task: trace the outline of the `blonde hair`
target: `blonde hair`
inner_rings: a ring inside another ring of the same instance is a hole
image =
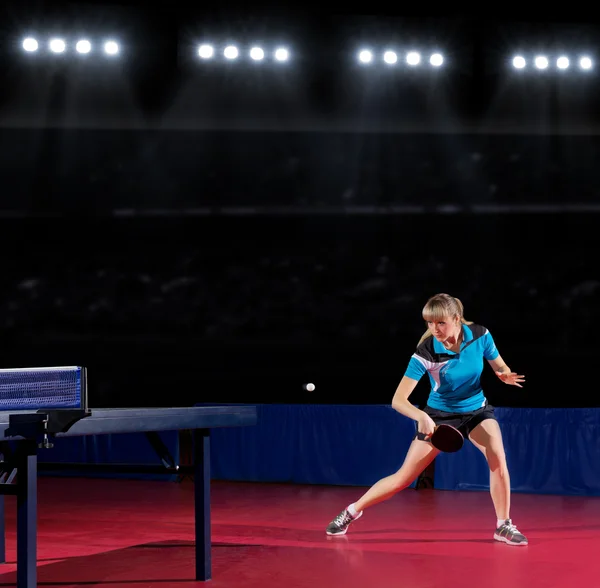
[[[462,303],[459,299],[444,293],[440,293],[433,296],[427,301],[422,311],[422,315],[425,321],[438,321],[448,317],[459,317],[462,324],[472,325],[473,322],[464,320],[464,308]],[[427,338],[433,336],[429,328],[423,335],[419,341],[418,345],[422,344]]]

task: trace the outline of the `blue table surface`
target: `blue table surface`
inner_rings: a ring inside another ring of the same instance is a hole
[[[255,425],[257,421],[257,412],[254,406],[205,406],[199,407],[151,408],[121,408],[117,409],[105,408],[91,409],[91,415],[78,421],[65,433],[58,433],[55,437],[86,435],[160,431],[171,430],[210,428]],[[10,414],[22,414],[39,412],[35,410],[23,411],[0,411],[0,438],[18,439],[18,437],[6,437],[5,433],[9,425]]]

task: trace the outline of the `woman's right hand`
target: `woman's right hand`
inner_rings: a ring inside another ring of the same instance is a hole
[[[418,423],[418,432],[425,435],[427,437],[431,436],[434,432],[436,427],[435,423],[430,416],[423,412],[423,415],[419,418]]]

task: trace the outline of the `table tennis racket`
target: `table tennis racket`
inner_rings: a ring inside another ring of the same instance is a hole
[[[460,431],[451,425],[439,424],[430,438],[432,445],[441,451],[450,453],[455,452],[461,449],[464,443],[464,438]]]

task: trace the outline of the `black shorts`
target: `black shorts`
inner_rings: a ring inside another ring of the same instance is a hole
[[[489,419],[495,419],[494,408],[491,404],[486,405],[474,411],[463,413],[456,413],[441,411],[427,406],[422,410],[430,416],[436,424],[447,424],[456,428],[467,438],[472,430],[480,423],[484,420]],[[424,435],[417,432],[414,438],[424,440]]]

